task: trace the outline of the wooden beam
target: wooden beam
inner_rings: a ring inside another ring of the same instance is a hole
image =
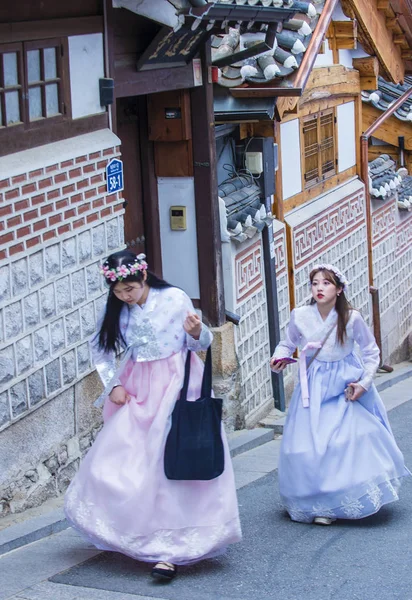
[[[282,119],[285,113],[289,114],[295,112],[299,99],[298,97],[281,97],[277,99],[276,108],[281,119]]]
[[[150,258],[152,270],[161,277],[162,275],[162,262],[160,232],[160,214],[158,198],[158,190],[157,179],[155,174],[154,143],[149,140],[147,106],[148,98],[143,96],[137,99],[138,105],[140,144],[142,189],[144,208],[144,222],[147,253]]]
[[[402,45],[406,43],[407,44],[405,37],[403,34],[397,34],[393,36],[393,43],[397,45]]]
[[[354,68],[358,70],[360,75],[360,86],[361,90],[376,90],[378,87],[379,63],[378,59],[372,56],[371,57],[357,58],[353,59],[353,64]]]
[[[338,97],[355,96],[359,94],[361,90],[359,73],[353,69],[349,69],[341,65],[336,65],[328,67],[322,67],[313,69],[306,86],[305,91],[301,98],[279,98],[276,106],[281,120],[286,114],[297,113],[298,109],[300,115],[302,106],[311,103],[318,103],[330,99],[334,100]],[[336,105],[335,101],[332,105]]]
[[[363,133],[362,124],[362,102],[361,95],[358,95],[355,99],[355,142],[356,164],[356,173],[360,178],[361,174],[361,148],[360,144],[361,134]]]
[[[225,321],[225,314],[221,242],[216,163],[216,147],[214,127],[213,92],[213,85],[209,77],[210,55],[210,41],[201,51],[203,85],[193,88],[191,93],[192,128],[196,223],[199,264],[200,302],[202,310],[210,326],[221,326]]]
[[[349,0],[349,4],[352,6],[357,19],[363,31],[364,35],[374,49],[377,56],[387,77],[394,83],[400,83],[404,78],[405,71],[400,50],[392,41],[392,32],[386,28],[386,16],[381,11],[386,10],[386,6],[389,6],[389,0],[384,2],[381,0],[378,1],[378,9],[375,9],[373,3],[369,0]]]
[[[281,121],[283,123],[298,118],[324,111],[346,103],[354,101],[358,96],[348,95],[350,96],[335,96],[313,101],[302,104],[298,103],[297,109],[292,113],[285,114]]]
[[[2,43],[22,42],[33,39],[34,34],[36,39],[46,39],[67,36],[103,32],[103,16],[92,16],[90,17],[64,18],[43,20],[41,21],[30,21],[7,23],[0,23],[0,39]]]
[[[368,57],[358,58],[354,58],[352,62],[353,62],[353,67],[358,70],[361,77],[366,76],[373,76],[378,77],[379,73],[379,63],[378,59],[374,56],[370,56]]]
[[[394,116],[391,116],[385,121],[373,135],[375,137],[393,146],[398,146],[398,136],[404,136],[405,140],[405,150],[412,151],[412,127],[410,122],[405,122],[398,119]],[[364,132],[372,125],[373,125],[378,117],[382,116],[383,112],[368,104],[364,103],[362,111],[362,127]]]
[[[275,186],[274,205],[272,209],[273,213],[279,221],[284,222],[284,207],[282,185],[282,172],[281,163],[282,165],[281,148],[280,123],[277,121],[275,121],[275,141],[278,145],[278,163],[279,167],[275,173]]]
[[[336,45],[337,49],[357,49],[357,24],[356,19],[352,21],[332,21],[333,29],[333,36],[336,41]]]
[[[387,154],[396,162],[399,157],[399,152],[397,148],[391,145],[382,145],[376,146],[371,144],[368,148],[368,158],[369,162],[370,162],[379,157],[383,154]]]
[[[299,106],[305,103],[322,98],[337,96],[353,95],[354,96],[360,93],[360,80],[359,73],[355,70],[347,68],[341,65],[336,66],[316,68],[312,71],[305,89],[304,93],[299,101]]]
[[[399,25],[397,19],[395,18],[386,18],[386,25],[387,29],[392,30],[394,30],[398,29]]]
[[[388,0],[377,0],[377,7],[378,11],[383,11],[385,12],[390,9],[390,1]]]
[[[190,64],[184,67],[181,67],[134,72],[131,77],[128,73],[127,79],[123,79],[120,73],[115,79],[115,97],[126,97],[130,96],[141,95],[194,87],[194,83],[193,66]]]

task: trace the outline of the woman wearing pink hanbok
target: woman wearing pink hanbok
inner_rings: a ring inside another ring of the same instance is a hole
[[[68,521],[99,549],[119,552],[141,561],[156,563],[152,570],[154,576],[172,579],[176,572],[176,565],[188,564],[221,554],[229,544],[240,541],[241,535],[233,470],[225,434],[222,427],[222,435],[225,451],[225,470],[218,478],[208,481],[169,481],[164,474],[164,449],[171,422],[171,414],[183,384],[186,350],[206,350],[211,344],[212,334],[195,313],[189,297],[180,289],[170,286],[148,271],[144,255],[136,256],[127,250],[110,255],[102,267],[102,273],[110,286],[106,308],[99,322],[96,336],[90,342],[96,368],[106,388],[95,404],[103,405],[104,426],[66,493],[65,510]],[[203,372],[203,362],[192,353],[188,400],[199,398]],[[116,351],[125,348],[122,360],[116,369]]]

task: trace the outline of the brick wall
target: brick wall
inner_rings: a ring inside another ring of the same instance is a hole
[[[400,212],[397,207],[397,199],[395,195],[383,201],[372,201],[373,262],[374,272],[374,282],[379,291],[381,320],[382,352],[384,361],[391,362],[408,358],[407,338],[412,329],[412,214]]]
[[[346,276],[350,283],[347,294],[351,302],[362,314],[366,321],[370,324],[367,241],[366,232],[364,186],[359,180],[355,179],[318,198],[309,204],[288,214],[285,218],[291,229],[294,261],[295,302],[297,307],[305,304],[311,297],[308,280],[310,270],[317,263],[331,263],[338,267]]]
[[[67,389],[91,371],[88,340],[95,327],[96,314],[104,300],[103,282],[97,267],[102,258],[123,244],[123,201],[120,194],[106,194],[105,169],[108,160],[120,154],[117,137],[106,130],[0,159],[2,178],[0,182],[0,427],[4,429]]]

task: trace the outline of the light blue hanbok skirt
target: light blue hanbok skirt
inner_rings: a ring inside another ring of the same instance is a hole
[[[383,403],[374,385],[356,402],[345,401],[344,389],[350,383],[358,380],[363,376],[364,370],[357,355],[353,353],[336,362],[326,362],[315,359],[308,370],[310,405],[307,409],[303,407],[299,383],[293,394],[284,430],[279,463],[279,484],[282,501],[292,520],[309,523],[317,516],[330,517],[336,519],[360,519],[376,513],[384,504],[397,500],[401,479],[410,474],[394,438]]]

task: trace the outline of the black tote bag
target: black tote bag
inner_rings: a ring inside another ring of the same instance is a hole
[[[221,435],[222,399],[213,398],[211,392],[212,374],[211,350],[209,346],[206,357],[201,390],[201,397],[194,401],[187,401],[187,395],[190,372],[191,351],[187,353],[184,382],[180,397],[176,402],[172,415],[172,425],[166,441],[164,459],[164,466],[166,478],[173,480],[211,480],[221,475],[224,469],[224,450]]]

